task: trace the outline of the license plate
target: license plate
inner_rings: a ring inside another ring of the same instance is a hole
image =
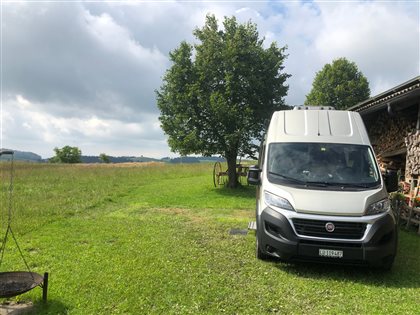
[[[338,258],[342,258],[343,256],[343,251],[341,250],[337,250],[323,249],[319,249],[319,256],[324,257]]]

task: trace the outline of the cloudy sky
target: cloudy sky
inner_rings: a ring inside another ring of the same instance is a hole
[[[419,1],[179,1],[132,1],[128,2],[70,1],[9,2],[4,0],[1,9],[1,72],[2,78],[1,147],[34,152],[45,158],[53,155],[53,148],[67,145],[78,146],[84,155],[141,155],[153,157],[177,156],[168,149],[166,138],[160,127],[154,91],[160,87],[165,70],[171,65],[167,54],[183,41],[194,42],[192,31],[204,24],[206,14],[214,14],[221,21],[223,17],[235,15],[240,22],[251,20],[256,23],[267,47],[274,40],[281,47],[287,45],[288,58],[285,64],[285,72],[291,74],[286,102],[291,105],[302,104],[309,91],[316,72],[336,58],[345,57],[355,62],[369,80],[373,96],[419,75],[420,45],[419,41],[420,15]]]

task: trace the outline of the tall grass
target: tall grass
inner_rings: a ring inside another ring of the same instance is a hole
[[[401,231],[399,250],[394,268],[388,274],[373,270],[349,267],[257,261],[254,256],[255,240],[253,235],[229,235],[232,228],[246,229],[248,222],[254,218],[255,188],[247,186],[234,190],[213,187],[211,164],[184,165],[145,164],[122,167],[103,165],[49,165],[16,163],[12,225],[32,270],[40,273],[51,272],[48,304],[41,304],[41,291],[37,288],[15,299],[35,301],[35,314],[301,314],[417,314],[419,309],[420,281],[420,240],[416,234]],[[1,271],[22,269],[22,261],[12,243],[7,248]],[[1,163],[2,197],[7,196],[7,164]],[[2,202],[2,217],[8,211]]]
[[[87,213],[97,208],[102,204],[115,202],[140,187],[147,187],[148,193],[147,203],[157,204],[162,200],[158,197],[162,195],[160,182],[167,180],[178,180],[182,178],[208,178],[208,184],[212,183],[208,164],[199,164],[192,166],[177,166],[160,163],[146,164],[138,164],[119,166],[105,165],[71,165],[49,164],[32,164],[15,162],[14,169],[12,203],[12,226],[17,234],[24,234],[30,231],[35,230],[51,222],[82,213]],[[2,192],[1,197],[1,215],[3,228],[7,221],[9,205],[10,164],[2,161],[0,168]],[[173,205],[174,200],[167,200],[166,205]],[[173,189],[177,189],[176,185]]]

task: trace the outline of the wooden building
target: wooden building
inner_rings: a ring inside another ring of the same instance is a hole
[[[420,185],[419,179],[420,177],[420,75],[415,78],[368,99],[350,108],[350,110],[356,111],[360,113],[368,130],[369,136],[382,169],[389,169],[401,171],[401,179],[410,185],[411,189]]]

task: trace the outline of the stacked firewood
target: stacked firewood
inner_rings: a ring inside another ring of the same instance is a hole
[[[384,113],[379,116],[377,120],[369,129],[369,136],[372,142],[375,146],[376,154],[381,155],[384,153],[401,149],[405,147],[404,138],[408,133],[415,129],[415,121],[406,117],[400,116],[395,117],[391,117],[386,113]]]
[[[381,171],[383,173],[387,170],[392,170],[396,171],[405,169],[405,166],[406,160],[404,159],[392,157],[393,158],[386,158],[381,156],[377,156],[377,160]]]
[[[413,175],[420,175],[420,130],[415,130],[408,134],[408,135],[405,139],[405,143],[407,147],[406,170],[406,178],[408,174],[409,178]]]

